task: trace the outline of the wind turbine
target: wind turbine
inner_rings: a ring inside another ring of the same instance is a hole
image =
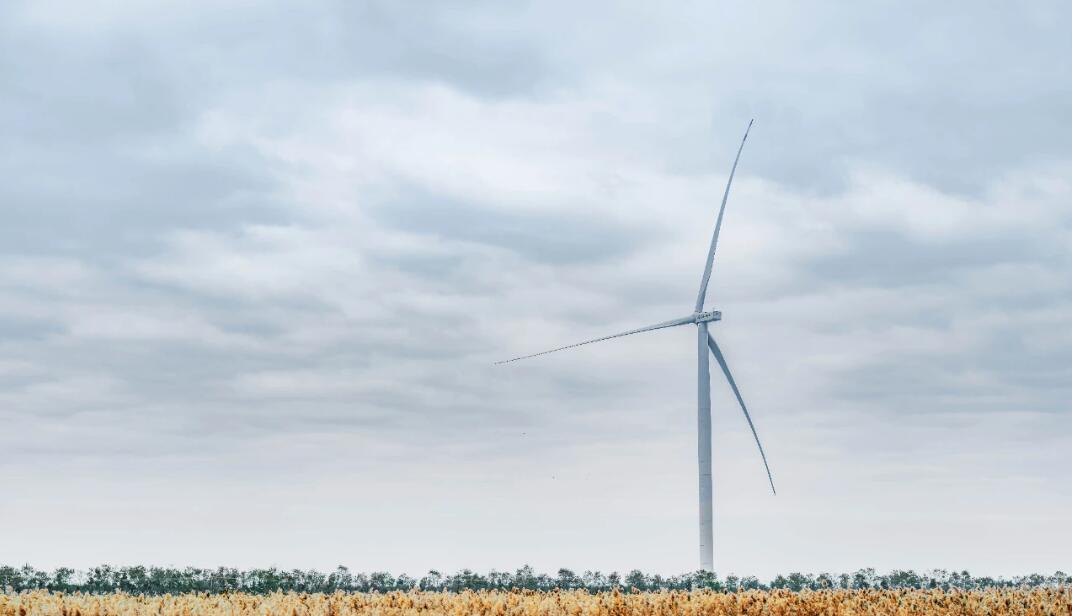
[[[711,415],[709,351],[719,365],[740,405],[757,445],[766,470],[772,493],[776,493],[765,454],[746,406],[721,350],[709,330],[709,323],[721,320],[721,311],[704,311],[705,299],[722,222],[731,185],[740,156],[752,125],[750,121],[738,150],[728,179],[713,233],[700,286],[693,313],[687,316],[644,327],[498,362],[495,364],[504,364],[611,339],[645,332],[691,324],[697,326],[698,378],[698,431],[697,446],[699,481],[699,546],[701,570],[713,571],[713,519],[711,457]]]

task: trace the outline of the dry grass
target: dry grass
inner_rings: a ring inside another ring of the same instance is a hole
[[[64,594],[38,591],[0,595],[0,616],[129,616],[140,615],[167,616],[416,616],[420,615],[469,616],[675,616],[710,615],[816,616],[885,615],[993,615],[1072,616],[1072,588],[1056,589],[1010,589],[979,591],[822,591],[795,593],[787,591],[752,591],[729,594],[702,591],[688,592],[614,593],[590,594],[583,592],[466,592],[457,594],[420,592],[377,594],[316,594],[278,593],[261,596],[245,594],[153,596]]]

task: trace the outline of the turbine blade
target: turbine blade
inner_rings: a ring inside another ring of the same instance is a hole
[[[708,339],[709,347],[716,360],[722,369],[743,411],[744,415],[751,430],[760,453],[766,470],[772,491],[776,496],[776,491],[774,486],[772,477],[762,445],[748,411],[734,379],[731,374],[726,361],[714,338],[709,334]]]
[[[695,308],[695,312],[702,312],[705,300],[706,293],[712,270],[715,252],[729,192],[740,156],[754,119],[749,122],[736,155],[725,189],[710,246]]]
[[[694,317],[690,315],[689,317],[685,317],[615,334],[584,341],[536,353],[495,362],[496,365],[508,363],[577,347],[606,340],[649,331],[677,326],[694,322]]]

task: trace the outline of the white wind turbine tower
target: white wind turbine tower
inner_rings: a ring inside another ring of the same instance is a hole
[[[497,362],[502,364],[547,354],[588,344],[644,332],[690,324],[697,325],[698,379],[698,440],[699,494],[699,546],[701,570],[713,571],[713,530],[711,452],[711,416],[709,351],[718,363],[739,403],[757,444],[768,476],[772,493],[776,493],[767,460],[749,413],[721,350],[710,333],[708,323],[721,320],[721,311],[704,311],[705,297],[712,269],[716,247],[730,188],[739,159],[752,124],[750,121],[735,158],[722,200],[711,242],[693,314],[684,317],[620,333],[589,340],[537,353]]]

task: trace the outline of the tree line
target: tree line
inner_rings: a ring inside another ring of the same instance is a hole
[[[796,591],[830,589],[921,589],[970,590],[1005,587],[1040,587],[1072,585],[1072,577],[1059,571],[1051,575],[1034,574],[1009,578],[975,577],[964,571],[933,570],[924,574],[902,569],[882,575],[870,568],[839,575],[790,573],[764,582],[752,576],[741,577],[730,575],[723,578],[706,571],[671,576],[651,575],[635,570],[625,574],[586,571],[580,574],[561,568],[555,576],[536,572],[526,565],[512,573],[493,571],[483,574],[466,569],[453,574],[443,574],[434,570],[419,578],[382,572],[354,573],[342,565],[330,573],[308,570],[209,568],[179,568],[132,566],[116,567],[104,565],[82,570],[61,567],[52,571],[38,570],[28,565],[22,567],[0,566],[0,590],[11,592],[42,589],[57,592],[158,594],[243,592],[261,594],[279,591],[314,593],[351,592],[379,593],[416,590],[452,592],[488,590],[578,590],[600,593],[617,589],[623,592],[708,589],[722,592],[781,589]]]

